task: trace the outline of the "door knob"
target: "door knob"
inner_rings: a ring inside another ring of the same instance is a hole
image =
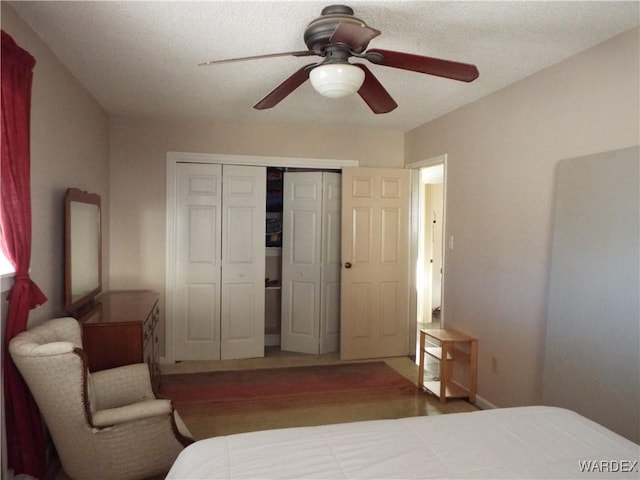
[[[345,268],[350,269],[352,266],[353,265],[349,262],[346,262],[345,264]]]

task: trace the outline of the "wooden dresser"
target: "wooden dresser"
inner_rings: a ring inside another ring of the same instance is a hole
[[[78,318],[82,326],[83,347],[88,357],[90,372],[136,363],[146,362],[149,367],[153,387],[158,388],[160,376],[158,361],[159,349],[159,336],[157,329],[159,318],[159,295],[154,291],[111,291],[99,296],[90,311]]]

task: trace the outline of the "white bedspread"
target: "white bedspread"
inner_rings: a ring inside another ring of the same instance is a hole
[[[261,431],[200,440],[186,448],[177,459],[168,475],[168,479],[376,479],[451,478],[460,479],[481,478],[491,479],[508,478],[550,479],[569,478],[639,478],[640,446],[571,411],[552,407],[521,407],[454,414]],[[588,467],[593,473],[582,473]]]

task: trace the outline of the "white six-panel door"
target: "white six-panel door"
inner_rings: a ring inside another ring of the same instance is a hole
[[[264,352],[264,240],[266,180],[264,167],[226,166],[215,164],[177,163],[176,168],[176,267],[174,311],[174,360],[209,360],[263,356]]]
[[[373,168],[345,168],[342,173],[342,254],[341,299],[341,359],[356,359],[407,355],[409,351],[409,318],[408,314],[409,294],[409,205],[410,193],[409,170]]]

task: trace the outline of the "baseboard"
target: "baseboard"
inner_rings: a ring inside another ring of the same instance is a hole
[[[269,347],[273,346],[277,346],[281,345],[281,338],[279,334],[266,334],[264,340],[264,345]]]
[[[476,395],[476,400],[475,405],[479,408],[483,410],[494,409],[499,408],[498,406],[492,403],[480,396]]]

